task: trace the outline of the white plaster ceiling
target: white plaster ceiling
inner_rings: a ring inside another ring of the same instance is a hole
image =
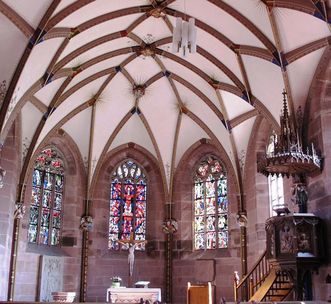
[[[238,164],[244,163],[248,143],[257,115],[264,115],[273,125],[277,125],[282,104],[281,91],[286,87],[289,91],[289,106],[291,110],[305,105],[309,88],[317,66],[325,50],[330,47],[330,25],[324,20],[330,9],[325,1],[295,0],[186,0],[114,0],[110,1],[96,0],[84,1],[62,0],[57,3],[49,0],[18,1],[0,0],[0,32],[2,39],[0,47],[0,81],[6,80],[9,89],[0,114],[1,142],[5,140],[11,125],[21,113],[23,153],[32,152],[45,142],[50,134],[62,128],[78,147],[83,161],[88,159],[90,129],[94,133],[91,154],[91,175],[95,174],[107,152],[132,142],[149,151],[158,160],[166,186],[171,189],[171,177],[184,154],[201,139],[207,139],[223,148],[232,162],[239,180],[242,174]],[[177,15],[196,18],[198,38],[198,53],[189,55],[185,58],[171,52],[171,32]],[[155,55],[146,57],[139,54],[146,44],[155,47]],[[133,85],[142,85],[146,93],[140,98],[134,98]],[[159,7],[163,17],[156,18],[150,13]],[[36,134],[38,125],[45,117],[41,132]],[[95,121],[91,120],[93,102],[95,102]],[[37,137],[35,144],[30,146],[33,137]]]

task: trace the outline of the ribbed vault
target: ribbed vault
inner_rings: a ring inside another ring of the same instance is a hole
[[[66,132],[76,143],[83,159],[90,160],[90,184],[94,181],[108,152],[130,142],[138,144],[152,153],[158,160],[167,194],[167,200],[171,200],[173,176],[180,159],[191,146],[201,139],[206,138],[226,152],[237,174],[237,183],[241,185],[244,160],[256,117],[264,116],[276,130],[282,105],[281,92],[286,88],[292,113],[300,106],[305,107],[309,89],[319,62],[330,45],[330,2],[314,0],[198,0],[190,1],[176,0],[122,0],[104,1],[44,0],[18,1],[0,0],[0,32],[4,38],[0,48],[1,62],[0,69],[1,81],[6,81],[7,89],[0,113],[1,139],[3,143],[13,122],[21,114],[22,128],[23,164],[21,182],[25,180],[25,173],[35,152],[55,133]],[[194,16],[198,30],[198,52],[185,58],[171,52],[171,34],[177,16],[187,19]]]

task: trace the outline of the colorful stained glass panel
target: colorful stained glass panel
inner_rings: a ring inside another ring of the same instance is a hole
[[[40,187],[41,186],[42,176],[42,172],[38,170],[34,170],[33,175],[33,179],[32,186],[36,187]]]
[[[58,230],[61,226],[61,213],[55,210],[53,212],[53,227],[58,228]]]
[[[216,232],[207,232],[207,249],[215,249],[216,247]]]
[[[60,234],[60,230],[55,228],[52,229],[51,245],[57,245],[59,244]]]
[[[206,213],[209,214],[215,214],[216,210],[215,203],[215,198],[213,197],[211,198],[207,198],[206,201],[206,209],[207,207]]]
[[[40,188],[33,187],[32,189],[32,193],[31,204],[34,205],[38,206],[39,205],[40,197]]]
[[[47,190],[44,190],[42,203],[43,207],[47,207],[49,208],[51,203],[52,197],[51,199],[52,192]]]
[[[215,181],[211,180],[212,181],[207,181],[206,184],[206,197],[214,197],[215,195]]]
[[[145,219],[143,218],[136,218],[135,223],[135,233],[138,234],[142,234],[144,233],[146,228],[145,225]]]
[[[205,243],[204,234],[195,234],[194,245],[195,245],[195,249],[199,250],[200,249],[204,249],[205,247]]]
[[[196,200],[195,203],[195,215],[203,215],[204,213],[204,203],[203,199],[198,199],[200,200]]]
[[[63,188],[63,176],[59,175],[55,175],[55,191],[58,192],[62,192]]]
[[[130,234],[130,233],[132,230],[132,217],[124,217],[122,228],[122,232],[126,234]]]
[[[227,221],[227,217],[226,213],[225,215],[221,215],[221,213],[218,217],[218,225],[219,229],[227,229],[228,227]]]
[[[140,243],[136,245],[136,250],[141,250],[139,251],[145,250],[145,243]],[[135,238],[135,240],[145,240],[145,235],[143,234],[137,234]]]
[[[118,216],[120,213],[120,201],[118,200],[112,200],[110,204],[110,215],[113,216]]]
[[[45,172],[44,181],[44,189],[46,189],[51,190],[53,186],[54,175],[49,172]]]
[[[207,174],[208,170],[208,164],[205,164],[201,165],[198,169],[200,175],[205,176]]]
[[[47,227],[49,226],[50,214],[50,210],[45,208],[42,209],[41,222],[41,226]]]
[[[206,227],[207,231],[214,231],[216,230],[215,221],[215,216],[211,215],[209,216],[207,216],[206,221]]]
[[[31,206],[30,209],[30,214],[29,223],[33,225],[37,225],[38,223],[39,212],[39,208],[37,207]]]
[[[228,209],[227,186],[227,182],[226,173],[221,163],[212,156],[209,156],[202,160],[197,168],[194,180],[194,234],[194,247],[196,250],[203,249],[207,249],[226,248],[228,245],[228,222],[227,215]]]
[[[135,214],[136,218],[144,218],[146,213],[146,204],[143,200],[143,202],[136,202]]]
[[[117,217],[110,217],[109,223],[109,227],[112,232],[114,233],[118,233],[119,231],[119,218]]]
[[[30,242],[47,245],[58,245],[60,242],[61,215],[63,195],[64,179],[63,175],[64,171],[63,161],[58,156],[58,152],[52,148],[47,148],[42,151],[40,155],[36,159],[32,179],[31,207],[30,209],[28,238]]]
[[[109,248],[114,250],[118,250],[119,248],[119,243],[117,242],[118,240],[118,234],[116,233],[110,233],[109,236]]]
[[[226,196],[227,194],[227,180],[223,179],[219,179],[221,180],[218,180],[217,184],[218,192],[218,196]]]
[[[31,243],[36,243],[37,241],[37,225],[29,225],[28,234],[28,241]]]
[[[141,169],[138,167],[136,171],[136,173],[135,178],[139,178],[141,174]]]
[[[121,248],[124,249],[128,249],[128,245],[118,245],[117,240],[130,239],[130,233],[132,233],[135,239],[141,238],[144,239],[146,230],[146,178],[141,168],[135,163],[129,160],[116,167],[112,175],[112,182],[110,190],[110,198],[109,241],[109,248],[116,250]]]
[[[114,183],[112,183],[111,194],[111,198],[114,199],[120,199],[121,197],[121,184],[116,182]]]
[[[130,176],[133,177],[135,176],[136,166],[137,165],[132,165],[132,167],[130,169]]]
[[[136,200],[139,201],[144,201],[146,198],[145,194],[146,190],[146,186],[144,185],[137,185],[136,190]]]
[[[123,176],[126,177],[128,176],[128,172],[129,172],[128,168],[126,164],[123,164],[123,168],[122,166],[123,172]]]
[[[228,210],[228,202],[227,197],[218,197],[218,212],[220,213],[229,211]]]
[[[203,232],[205,227],[204,218],[203,216],[197,216],[199,217],[195,217],[195,231],[196,233]]]
[[[48,243],[49,232],[49,228],[47,227],[41,227],[40,232],[40,237],[39,235],[40,240],[40,243],[44,245],[47,245]]]
[[[53,208],[57,210],[61,210],[62,206],[62,194],[60,193],[56,193],[55,195],[55,199]]]
[[[200,183],[195,183],[195,199],[202,199],[204,196],[204,186],[202,182],[198,182]]]
[[[226,231],[222,231],[220,232],[219,233],[219,248],[227,248],[228,246],[228,232]]]

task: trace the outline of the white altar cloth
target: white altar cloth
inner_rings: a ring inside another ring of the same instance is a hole
[[[161,289],[159,288],[130,288],[121,287],[117,288],[108,288],[107,291],[107,296],[106,298],[107,302],[114,303],[131,303],[129,302],[135,303],[139,302],[141,298],[145,301],[147,300],[151,302],[152,303],[156,301],[160,301],[161,303]]]

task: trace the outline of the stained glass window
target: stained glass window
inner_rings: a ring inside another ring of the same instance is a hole
[[[43,150],[36,160],[33,173],[32,182],[32,192],[30,210],[28,234],[28,242],[33,243],[47,245],[59,245],[62,213],[62,207],[64,180],[64,169],[62,159],[58,156],[58,152],[52,148],[48,148]]]
[[[227,184],[227,179],[226,172],[221,162],[213,156],[209,156],[200,162],[195,173],[194,182],[194,249],[199,250],[224,248],[228,248],[228,207]]]
[[[109,248],[113,250],[128,249],[128,244],[119,244],[118,240],[129,240],[132,234],[134,240],[145,240],[146,234],[146,196],[147,188],[146,177],[141,167],[131,160],[127,160],[118,166],[112,175],[112,179],[110,193],[110,206],[109,229]],[[136,245],[136,250],[145,250],[144,242],[140,244]]]

